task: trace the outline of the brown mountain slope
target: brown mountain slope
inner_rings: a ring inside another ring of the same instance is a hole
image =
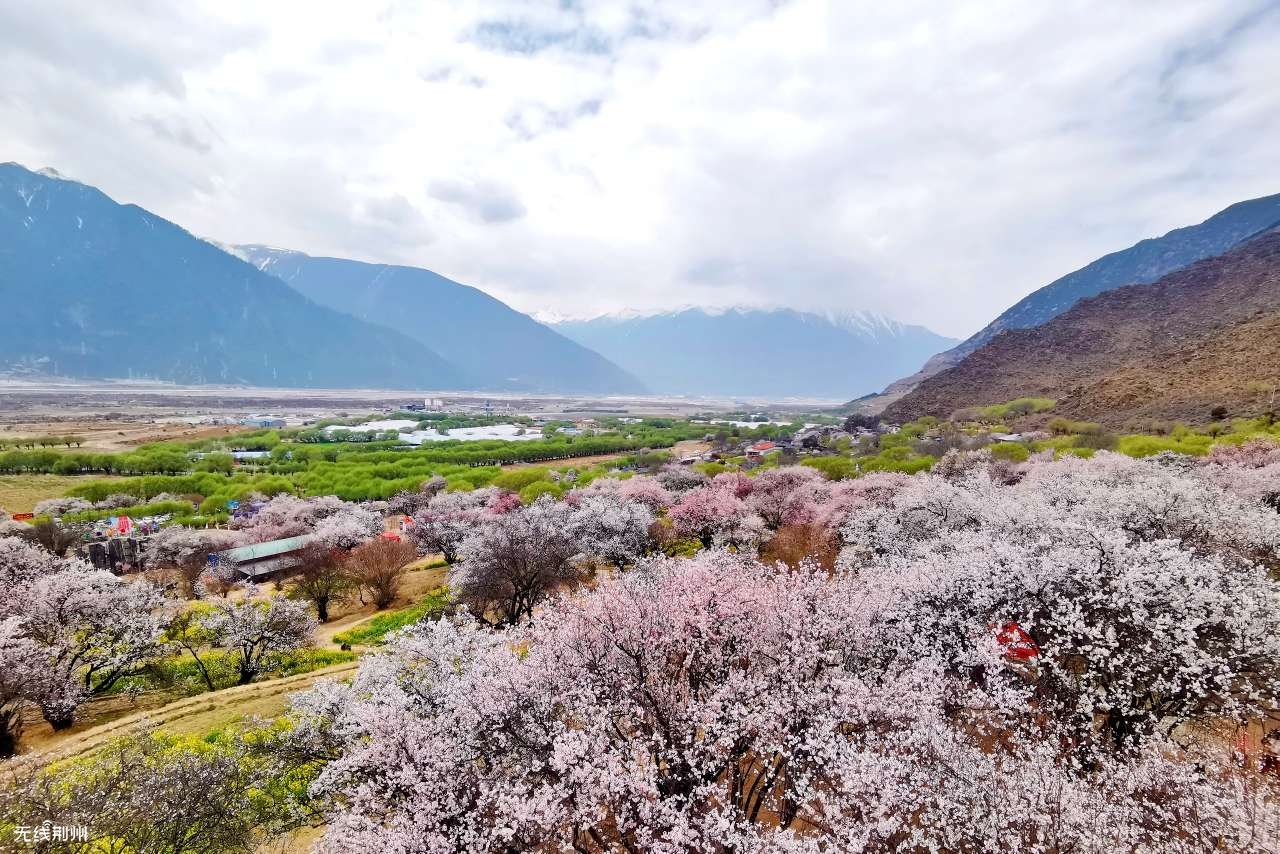
[[[946,416],[963,406],[998,403],[1026,395],[1056,398],[1058,414],[1121,426],[1153,420],[1205,421],[1215,406],[1226,406],[1233,415],[1258,414],[1280,405],[1280,230],[1272,230],[1218,257],[1201,261],[1150,284],[1123,287],[1086,299],[1038,328],[1005,331],[949,369],[927,379],[884,411],[886,421],[904,421],[924,415]]]

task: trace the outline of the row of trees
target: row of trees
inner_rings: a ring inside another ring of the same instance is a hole
[[[81,446],[84,441],[83,437],[72,435],[45,435],[37,437],[24,437],[0,436],[0,449],[11,448],[26,448],[30,449],[62,446],[68,448]]]

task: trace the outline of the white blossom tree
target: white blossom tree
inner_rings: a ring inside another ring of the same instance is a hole
[[[514,624],[532,616],[534,607],[559,585],[576,580],[581,575],[573,560],[582,549],[574,534],[574,509],[543,495],[531,505],[502,514],[489,516],[468,535],[460,547],[465,558],[449,570],[449,586],[459,601],[468,606],[477,618],[500,625]]]
[[[868,665],[883,648],[880,613],[899,598],[896,592],[867,584],[854,573],[776,572],[741,557],[711,550],[686,561],[664,561],[606,580],[585,596],[558,600],[527,626],[492,632],[467,619],[422,624],[364,665],[351,687],[329,686],[297,707],[300,732],[338,754],[312,790],[331,807],[323,851],[697,850],[898,852],[1016,850],[1049,854],[1127,850],[1262,852],[1277,840],[1265,817],[1268,794],[1211,755],[1187,755],[1168,742],[1078,761],[1037,707],[1033,688],[1018,678],[993,678],[983,686],[938,658],[901,655]],[[972,662],[998,673],[1001,655],[994,644],[974,651]]]
[[[633,563],[653,549],[655,544],[650,531],[656,517],[646,504],[594,494],[580,500],[575,507],[571,523],[573,532],[579,543],[581,552],[598,557],[620,568]]]
[[[251,597],[254,592],[251,588],[243,601],[225,601],[214,603],[202,620],[212,644],[227,650],[233,655],[237,668],[239,685],[250,683],[268,667],[274,656],[306,646],[311,642],[317,623],[306,603],[290,600],[278,595],[262,602]]]

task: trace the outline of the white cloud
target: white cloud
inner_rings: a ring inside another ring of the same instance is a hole
[[[574,314],[686,304],[787,304],[802,308],[870,309],[956,335],[971,332],[1028,291],[1113,249],[1203,218],[1234,201],[1280,191],[1280,12],[1274,3],[1242,0],[1048,4],[990,0],[963,3],[667,2],[323,4],[208,0],[204,3],[93,6],[59,1],[0,6],[0,125],[7,129],[3,158],[61,170],[221,241],[270,243],[317,253],[421,265],[495,293],[520,308]]]

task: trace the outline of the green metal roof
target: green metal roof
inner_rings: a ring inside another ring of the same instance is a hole
[[[309,534],[234,548],[219,553],[220,559],[233,563],[244,563],[278,555],[298,550],[305,546],[311,539]]]

